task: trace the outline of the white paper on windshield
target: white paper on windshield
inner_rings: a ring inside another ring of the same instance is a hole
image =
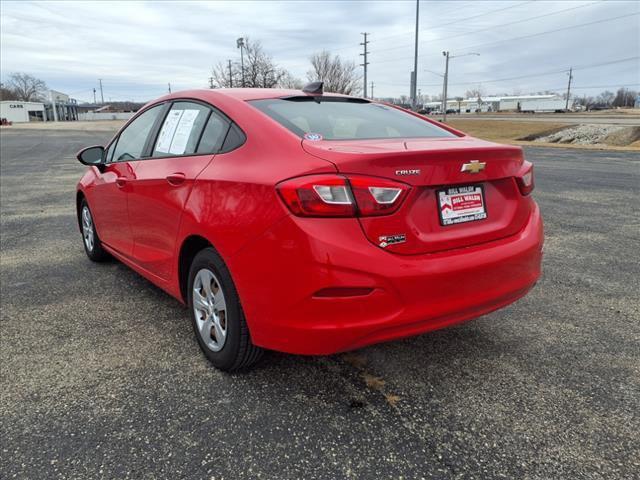
[[[200,111],[196,109],[183,110],[184,112],[180,118],[173,137],[169,151],[170,154],[181,155],[185,152],[189,138],[192,132],[194,125],[194,123]]]
[[[160,132],[156,146],[156,151],[165,153],[169,153],[173,138],[180,119],[183,114],[184,110],[171,110],[167,116]]]

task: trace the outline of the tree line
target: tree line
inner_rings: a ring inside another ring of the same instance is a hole
[[[213,87],[220,88],[244,87],[253,88],[285,88],[298,89],[302,88],[305,82],[295,77],[285,69],[276,65],[272,57],[265,52],[260,41],[255,41],[245,38],[244,45],[243,61],[237,60],[217,63],[212,72]],[[361,77],[354,62],[344,60],[338,55],[331,55],[329,51],[324,50],[315,53],[308,58],[311,66],[307,73],[307,81],[323,81],[325,91],[350,95],[359,95],[362,91]]]

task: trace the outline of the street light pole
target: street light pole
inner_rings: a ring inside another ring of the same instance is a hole
[[[449,51],[442,51],[443,54],[446,58],[445,67],[445,71],[443,85],[442,104],[443,118],[443,122],[446,122],[447,108],[447,100],[448,78],[448,70],[449,60],[450,56]]]
[[[448,67],[450,59],[456,58],[473,55],[476,56],[480,56],[480,54],[474,52],[461,55],[450,55],[450,51],[443,51],[442,54],[446,57],[445,70],[444,80],[443,87],[443,97],[442,101],[443,103],[443,122],[446,122],[447,99],[448,79]]]
[[[245,78],[244,67],[243,54],[243,50],[245,46],[244,38],[242,37],[241,37],[237,39],[237,48],[240,48],[241,52],[241,68],[242,86],[244,89],[245,85]]]
[[[416,0],[416,15],[415,38],[414,61],[414,67],[412,77],[411,92],[411,103],[414,110],[416,109],[416,102],[417,80],[418,56],[418,45],[419,23],[419,0]]]

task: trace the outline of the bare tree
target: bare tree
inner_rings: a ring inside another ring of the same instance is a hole
[[[15,99],[28,102],[40,100],[44,98],[47,88],[45,82],[25,73],[17,72],[9,75],[7,85],[17,98]]]
[[[288,89],[294,89],[299,90],[303,88],[303,83],[301,79],[294,77],[290,72],[285,72],[278,83],[278,87]]]
[[[633,107],[637,93],[636,91],[630,90],[626,88],[620,88],[617,92],[615,97],[612,103],[614,107]]]
[[[244,55],[244,69],[240,61],[231,62],[231,69],[228,63],[220,62],[213,68],[212,74],[215,86],[220,87],[240,87],[244,86],[250,88],[271,88],[276,87],[287,73],[286,71],[275,64],[271,56],[264,52],[260,41],[255,41],[245,38]]]
[[[8,88],[6,88],[4,84],[0,84],[0,100],[4,101],[7,100],[18,100],[18,98],[14,91]]]
[[[329,92],[338,93],[349,95],[357,95],[362,91],[361,78],[357,73],[357,68],[354,62],[344,61],[337,55],[333,56],[327,51],[323,51],[313,54],[310,58],[312,69],[307,72],[308,81],[323,81],[325,90]]]
[[[607,90],[603,92],[597,97],[597,102],[603,105],[604,106],[611,106],[616,95],[612,92]]]

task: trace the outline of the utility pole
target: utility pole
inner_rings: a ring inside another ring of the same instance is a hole
[[[370,85],[371,91],[371,97],[369,98],[374,99],[374,83],[372,80]]]
[[[96,103],[96,88],[93,88],[93,92],[94,106]]]
[[[459,55],[450,55],[450,51],[443,51],[442,53],[446,58],[444,79],[443,86],[442,102],[443,116],[443,122],[446,122],[446,118],[448,87],[448,76],[449,60],[455,58],[473,55],[476,56],[480,56],[480,54],[475,52]]]
[[[244,38],[242,37],[237,39],[237,48],[240,48],[241,52],[241,68],[242,86],[244,89],[245,85],[245,76],[244,69],[243,52],[245,45]]]
[[[414,68],[412,76],[411,93],[411,104],[413,109],[415,110],[416,106],[417,77],[418,61],[418,45],[419,23],[419,0],[416,0],[416,15],[415,38],[414,63]]]
[[[169,82],[168,85],[168,92],[169,94],[173,93],[171,91],[171,86]]]
[[[101,103],[104,104],[104,97],[103,92],[102,79],[99,79],[99,86],[101,94]]]
[[[449,51],[442,51],[443,54],[446,58],[445,67],[445,71],[443,85],[442,104],[443,118],[443,122],[446,122],[447,109],[448,79],[448,70],[449,60],[450,56]]]
[[[213,77],[209,77],[209,88],[212,89],[214,88],[214,83],[213,85],[214,79]]]
[[[367,40],[368,32],[361,33],[364,37],[364,42],[359,43],[364,47],[364,52],[359,55],[364,57],[364,63],[360,65],[364,67],[364,96],[367,99],[367,67],[369,63],[368,60],[368,53],[367,46],[370,42]]]
[[[232,70],[232,62],[229,58],[228,62],[229,74],[229,87],[231,88],[233,87]]]
[[[567,95],[566,100],[565,111],[568,111],[569,109],[569,103],[570,93],[572,78],[572,68],[571,66],[568,75],[569,76],[568,81]]]

